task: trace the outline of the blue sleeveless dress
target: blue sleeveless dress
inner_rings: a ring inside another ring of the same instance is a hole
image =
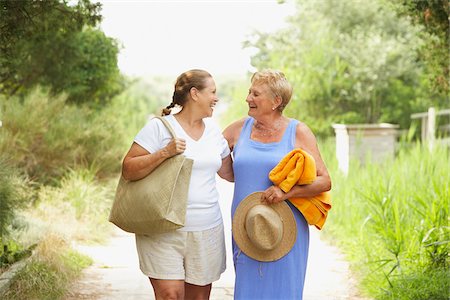
[[[309,239],[309,227],[302,214],[288,202],[294,214],[297,225],[297,238],[293,249],[285,256],[275,262],[262,262],[254,260],[241,251],[233,240],[232,242],[233,258],[236,276],[235,281],[234,298],[246,300],[277,299],[283,300],[296,299],[302,299],[308,257]],[[294,149],[295,143],[296,128],[298,121],[292,118],[280,142],[270,143],[263,143],[251,140],[250,136],[254,119],[250,117],[245,120],[238,142],[233,149],[235,185],[231,214],[233,216],[238,205],[249,194],[256,191],[263,191],[274,184],[268,178],[269,173],[287,153]]]

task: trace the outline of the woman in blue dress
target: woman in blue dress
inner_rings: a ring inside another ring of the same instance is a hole
[[[283,116],[283,110],[289,102],[293,89],[282,72],[273,70],[265,70],[253,74],[249,91],[246,101],[249,107],[248,116],[233,123],[226,128],[223,133],[228,142],[233,154],[233,167],[235,179],[235,186],[231,214],[233,218],[236,209],[241,201],[250,194],[256,191],[263,191],[263,200],[268,204],[284,201],[293,197],[310,197],[331,189],[331,180],[318,148],[315,136],[306,124]],[[235,299],[302,299],[307,264],[309,243],[309,227],[302,214],[292,205],[287,201],[295,217],[297,228],[297,239],[292,249],[284,257],[272,262],[261,262],[250,257],[240,250],[233,238],[233,257],[236,275],[234,295]],[[316,162],[317,178],[312,184],[295,186],[286,194],[269,180],[269,173],[280,161],[287,154],[295,148],[301,148],[311,154]]]

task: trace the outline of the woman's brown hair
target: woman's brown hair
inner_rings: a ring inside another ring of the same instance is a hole
[[[212,77],[211,74],[206,71],[198,69],[194,69],[185,72],[179,75],[175,83],[173,96],[172,97],[172,101],[167,107],[162,110],[162,116],[171,114],[171,110],[175,105],[184,106],[188,98],[191,89],[194,88],[201,90],[205,88],[206,79]]]

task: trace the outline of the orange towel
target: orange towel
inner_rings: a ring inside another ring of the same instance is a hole
[[[316,167],[314,158],[307,152],[299,148],[297,148],[288,153],[271,171],[269,174],[269,179],[276,185],[285,192],[289,192],[294,185],[300,185],[311,184],[316,178]],[[304,216],[309,225],[314,225],[320,230],[323,226],[327,218],[328,212],[331,208],[331,198],[329,192],[324,192],[313,197],[305,198],[293,198],[289,200]]]

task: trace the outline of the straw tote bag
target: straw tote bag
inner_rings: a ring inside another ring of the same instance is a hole
[[[192,170],[193,160],[186,158],[183,154],[178,154],[164,161],[145,178],[135,181],[131,181],[125,180],[121,175],[116,191],[115,197],[112,208],[110,212],[109,221],[125,231],[138,234],[150,234],[167,232],[175,230],[184,226],[185,220],[187,201],[190,178]],[[167,120],[161,117],[156,117],[161,120],[175,139],[176,136],[174,132]]]

